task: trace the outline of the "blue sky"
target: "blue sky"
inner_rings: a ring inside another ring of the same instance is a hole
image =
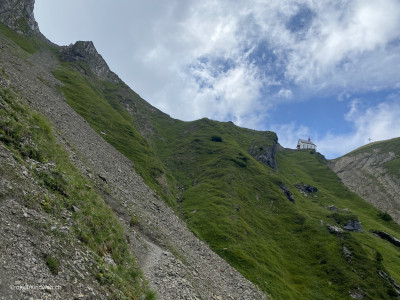
[[[299,138],[311,138],[317,145],[317,149],[328,158],[337,157],[367,143],[369,137],[376,141],[400,136],[400,0],[335,0],[317,1],[209,0],[197,1],[191,0],[147,1],[129,0],[36,0],[34,13],[43,34],[58,45],[67,45],[78,40],[92,40],[113,71],[146,100],[174,118],[192,120],[206,117],[222,121],[231,121],[240,126],[261,130],[272,130],[277,132],[280,144],[293,149]]]

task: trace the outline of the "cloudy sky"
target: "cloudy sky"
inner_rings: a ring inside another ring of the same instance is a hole
[[[367,143],[369,137],[375,141],[400,136],[400,0],[394,0],[234,0],[165,0],[36,0],[35,13],[41,32],[56,44],[67,45],[78,40],[91,40],[114,72],[147,101],[175,118],[188,121],[205,117],[222,121],[232,121],[239,126],[261,130],[272,130],[278,133],[279,141],[284,147],[295,148],[298,139],[311,137],[322,154],[329,158],[337,157]]]

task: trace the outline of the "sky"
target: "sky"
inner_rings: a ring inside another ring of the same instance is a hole
[[[117,75],[145,100],[174,118],[189,121],[206,117],[214,120],[234,122],[238,126],[259,130],[271,130],[277,132],[280,145],[295,149],[298,139],[310,138],[317,146],[317,151],[329,158],[335,158],[368,143],[369,138],[376,141],[400,136],[400,0],[394,0],[217,0],[112,0],[36,0],[34,14],[42,33],[57,45],[68,45],[79,40],[94,42],[96,48]]]

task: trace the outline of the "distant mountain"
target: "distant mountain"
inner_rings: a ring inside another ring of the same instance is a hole
[[[394,139],[372,143],[357,149],[337,159],[331,161],[330,165],[332,169],[342,180],[344,184],[367,201],[379,209],[391,215],[396,222],[400,224],[400,137]]]
[[[133,91],[112,71],[91,42],[80,41],[68,47],[60,47],[46,40],[35,26],[21,26],[33,23],[33,0],[8,0],[0,3],[0,63],[0,246],[2,257],[0,268],[0,294],[8,299],[51,297],[55,299],[83,298],[106,299],[263,299],[389,299],[400,296],[400,228],[383,209],[379,210],[348,189],[333,171],[340,160],[330,162],[313,150],[293,150],[280,147],[276,133],[269,131],[257,131],[239,127],[232,123],[202,119],[190,122],[176,120],[152,106]],[[396,144],[379,151],[386,160],[383,166],[388,174],[396,175],[397,158]],[[56,286],[48,290],[15,288],[26,284]]]

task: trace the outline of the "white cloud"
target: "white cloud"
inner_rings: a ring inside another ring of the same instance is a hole
[[[350,122],[354,120],[359,114],[359,108],[361,101],[362,103],[361,99],[356,98],[351,101],[350,100],[349,106],[350,110],[345,114],[345,120],[349,121]]]
[[[313,23],[306,36],[301,42],[288,42],[288,48],[292,50],[288,64],[287,76],[299,83],[308,83],[323,88],[327,83],[331,86],[348,86],[354,89],[368,89],[368,84],[376,80],[376,76],[370,71],[389,70],[385,62],[389,60],[391,64],[398,65],[400,60],[399,46],[387,47],[390,42],[399,38],[400,26],[400,2],[395,0],[371,1],[362,0],[356,1],[339,2],[335,1],[312,6],[316,13]],[[391,78],[382,73],[383,78],[379,83]],[[389,80],[388,84],[393,84],[393,80]],[[355,73],[362,74],[355,77]]]
[[[350,111],[345,116],[346,120],[352,123],[353,127],[353,131],[345,134],[338,134],[330,133],[322,138],[317,140],[318,150],[329,158],[332,158],[343,155],[359,147],[368,143],[368,139],[370,138],[375,141],[388,139],[400,136],[400,104],[398,100],[394,102],[383,102],[371,107],[365,109],[357,108],[357,102],[350,107]]]
[[[284,98],[292,98],[293,94],[291,90],[289,89],[281,89],[280,91],[279,89],[278,96],[280,96]]]
[[[396,0],[356,0],[350,1],[284,0],[280,1],[246,0],[231,1],[225,0],[117,1],[71,0],[67,1],[37,0],[35,12],[41,28],[48,37],[56,43],[67,44],[78,39],[91,39],[114,71],[136,91],[148,101],[174,117],[186,120],[206,117],[233,121],[240,125],[255,128],[262,128],[262,121],[279,103],[330,94],[346,100],[357,92],[400,87],[400,2]],[[308,19],[298,28],[290,28],[289,24],[297,15],[303,20]]]

